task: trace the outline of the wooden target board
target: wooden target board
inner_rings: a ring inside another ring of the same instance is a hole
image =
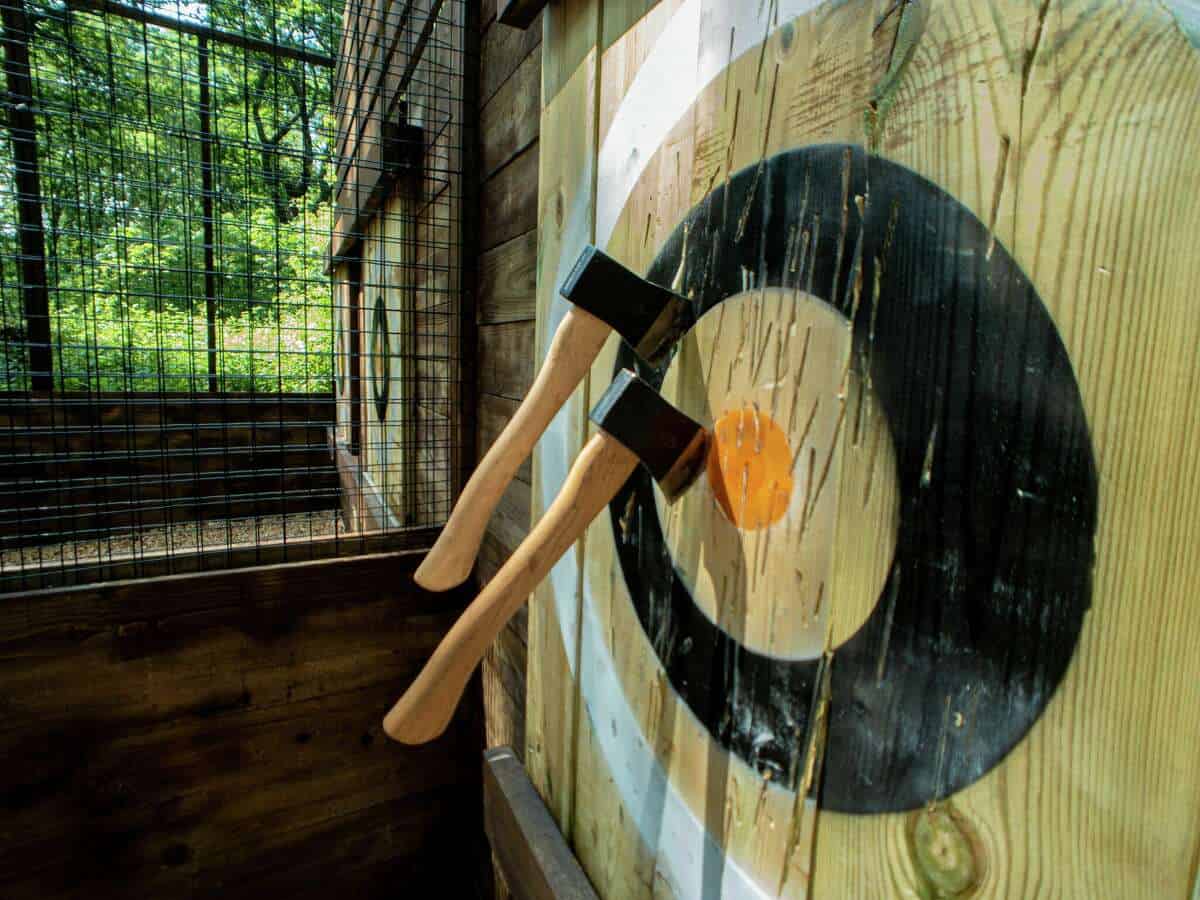
[[[404,232],[412,225],[410,188],[402,184],[367,226],[362,243],[363,278],[360,303],[363,383],[361,391],[363,434],[361,456],[363,476],[377,508],[374,512],[381,528],[412,524],[414,497],[412,473],[416,448],[414,436],[415,410],[410,394],[415,380],[412,373],[415,300],[415,286],[410,258],[413,238]]]
[[[667,362],[651,368],[614,337],[537,449],[534,473],[534,516],[550,503],[588,434],[586,410],[622,366],[634,367],[715,435],[703,477],[671,507],[639,472],[536,593],[531,608],[527,762],[601,897],[1188,897],[1193,889],[1200,842],[1200,623],[1197,617],[1197,416],[1191,394],[1200,374],[1200,319],[1191,300],[1198,282],[1200,53],[1170,7],[1151,3],[662,1],[653,6],[566,0],[545,10],[538,295],[540,353],[566,309],[556,290],[582,246],[592,241],[632,269],[689,297],[696,320]]]

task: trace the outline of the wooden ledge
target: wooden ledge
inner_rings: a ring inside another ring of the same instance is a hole
[[[484,822],[486,832],[512,894],[518,900],[599,900],[597,895],[526,773],[523,765],[509,746],[486,750],[484,757]]]
[[[548,0],[498,0],[497,18],[501,24],[523,30],[527,29],[541,11],[543,7],[547,5]]]

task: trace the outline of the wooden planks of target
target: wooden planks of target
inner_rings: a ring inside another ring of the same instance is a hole
[[[1200,61],[1194,30],[1171,4],[948,0],[938,3],[664,0],[653,6],[564,0],[545,9],[538,296],[539,353],[565,310],[556,288],[586,241],[692,299],[697,320],[668,365],[640,372],[715,433],[707,475],[672,508],[636,475],[535,595],[531,606],[527,766],[602,897],[1192,897],[1200,851],[1200,617],[1196,617],[1200,420],[1191,394],[1200,376],[1200,322],[1191,299],[1198,277]],[[534,464],[534,516],[550,502],[588,433],[585,409],[632,355],[614,339],[539,446]]]

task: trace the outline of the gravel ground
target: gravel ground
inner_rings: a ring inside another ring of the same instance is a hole
[[[13,549],[0,553],[0,571],[9,571],[16,568],[53,566],[133,556],[156,555],[165,552],[184,554],[205,550],[215,550],[238,544],[250,544],[283,541],[299,543],[314,538],[334,535],[338,520],[338,510],[322,510],[313,512],[205,522],[202,526],[194,522],[147,528],[137,532],[121,533],[96,539]]]

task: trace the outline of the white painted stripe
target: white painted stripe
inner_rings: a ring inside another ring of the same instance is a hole
[[[820,0],[730,0],[701,11],[701,0],[688,0],[678,10],[640,68],[613,119],[599,153],[596,243],[605,247],[639,178],[662,143],[701,93],[735,59],[757,46],[779,26],[817,7]]]
[[[1165,0],[1166,5],[1174,14],[1182,30],[1194,46],[1200,48],[1200,0]],[[1198,882],[1198,891],[1200,891],[1200,882]],[[1200,895],[1195,899],[1200,900]]]
[[[581,652],[582,664],[574,657],[578,624],[576,601],[578,563],[573,547],[550,574],[563,642],[571,672],[581,682],[585,706],[596,739],[622,801],[647,847],[656,851],[658,873],[676,897],[763,900],[773,896],[720,847],[669,780],[632,711],[607,646],[587,580],[583,579]],[[636,184],[667,135],[726,65],[760,43],[776,27],[818,6],[818,0],[729,0],[702,16],[701,0],[687,0],[670,20],[635,77],[600,148],[595,244],[605,247]],[[539,446],[542,496],[553,497],[563,485],[571,460],[569,449],[571,415],[565,409],[554,418]],[[587,214],[591,167],[579,175],[565,230],[554,283],[560,285],[589,237]],[[552,334],[567,307],[558,297],[550,308],[546,334]]]

